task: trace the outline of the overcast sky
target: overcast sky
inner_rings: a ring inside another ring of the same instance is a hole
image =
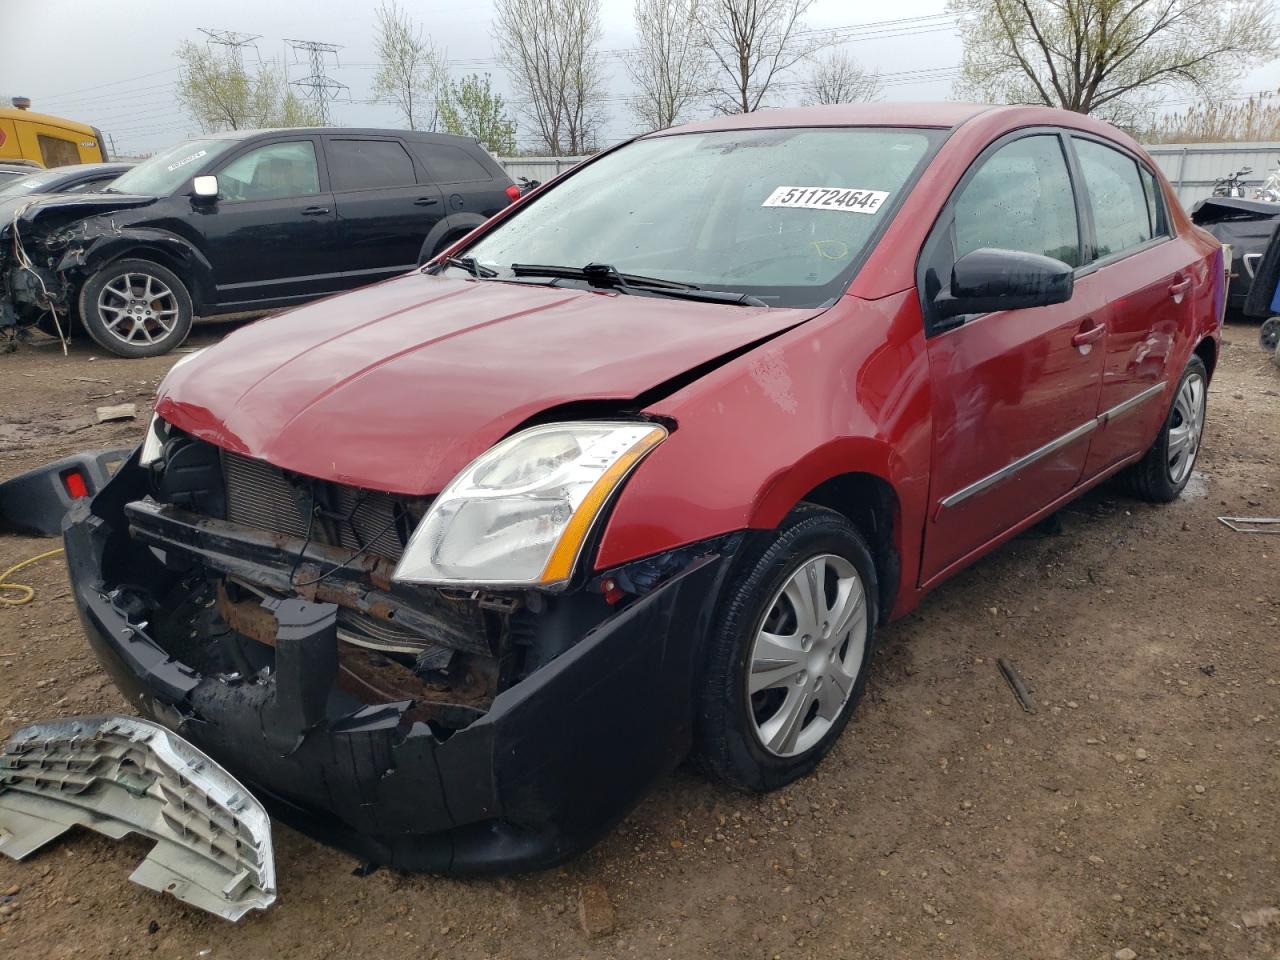
[[[235,30],[262,35],[247,61],[259,56],[284,62],[293,80],[309,73],[285,48],[284,38],[322,41],[343,45],[327,72],[351,90],[331,106],[334,123],[367,126],[400,126],[395,108],[369,102],[374,63],[375,0],[176,0],[39,0],[24,16],[5,15],[0,33],[0,96],[31,96],[33,108],[91,123],[111,137],[119,154],[147,153],[199,131],[173,97],[178,68],[172,54],[182,39],[202,39],[198,27]],[[843,46],[885,78],[885,100],[946,99],[962,49],[943,0],[898,0],[893,4],[816,0],[805,20],[811,28],[848,28],[833,35],[847,39]],[[490,26],[492,0],[401,0],[439,46],[447,50],[452,75],[492,71],[495,85],[508,94],[511,86],[495,61]],[[602,140],[609,144],[635,131],[626,101],[632,87],[618,54],[633,45],[632,0],[602,0],[602,38],[609,119]],[[1272,63],[1241,79],[1240,92],[1280,87],[1280,63]],[[798,97],[794,74],[773,99],[779,104]],[[520,145],[530,145],[530,127],[517,116]],[[0,11],[20,5],[18,0],[0,0]]]

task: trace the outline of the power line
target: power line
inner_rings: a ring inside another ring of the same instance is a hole
[[[206,28],[197,28],[200,32],[205,34],[207,38],[206,43],[210,45],[224,46],[228,49],[230,58],[237,67],[243,68],[243,51],[245,47],[252,46],[258,55],[258,60],[262,59],[257,49],[256,42],[262,36],[231,30],[221,30]]]
[[[295,56],[300,52],[306,53],[309,60],[311,72],[309,76],[290,82],[294,85],[310,91],[310,97],[315,105],[320,123],[326,127],[329,123],[329,103],[337,97],[340,91],[350,91],[348,86],[326,75],[327,56],[332,54],[335,65],[338,61],[337,54],[342,45],[321,42],[286,39],[286,43],[294,50]]]

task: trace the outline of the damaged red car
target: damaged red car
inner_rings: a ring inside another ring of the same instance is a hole
[[[1189,222],[1164,177],[1131,138],[1092,118],[1045,108],[899,103],[757,112],[654,133],[600,154],[514,204],[422,270],[247,326],[171,369],[144,444],[91,504],[73,515],[64,538],[77,601],[92,648],[136,709],[224,767],[272,812],[371,861],[413,870],[465,873],[546,867],[582,851],[618,821],[655,778],[692,754],[712,774],[747,790],[770,791],[806,774],[833,748],[862,694],[878,631],[952,574],[1112,475],[1151,502],[1177,498],[1195,465],[1225,300],[1221,247]]]

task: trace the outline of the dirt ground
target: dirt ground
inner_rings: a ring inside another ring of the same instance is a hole
[[[61,957],[410,958],[979,958],[1279,957],[1280,907],[1280,538],[1231,533],[1217,515],[1280,515],[1280,372],[1256,346],[1256,325],[1231,326],[1210,396],[1209,424],[1198,474],[1183,500],[1165,508],[1142,505],[1104,488],[1064,511],[1059,535],[1023,537],[941,588],[918,612],[884,631],[867,698],[833,753],[812,778],[766,798],[738,795],[683,769],[658,785],[618,829],[589,854],[559,871],[501,879],[460,881],[382,871],[356,878],[357,861],[280,826],[276,830],[279,903],[233,926],[127,881],[148,845],[73,833],[20,864],[0,858],[0,957]],[[65,360],[49,345],[0,356],[0,478],[77,450],[137,442],[156,382],[175,357],[127,362],[79,347]],[[33,604],[0,610],[0,737],[32,719],[124,709],[81,638],[61,561],[54,557],[16,577],[38,590]],[[1023,713],[996,668],[996,657],[1010,657],[1034,688],[1038,713]],[[137,402],[136,423],[82,427],[95,405]],[[57,545],[54,541],[0,535],[0,566]],[[191,344],[210,342],[222,331],[205,326]],[[583,894],[594,933],[583,930]]]

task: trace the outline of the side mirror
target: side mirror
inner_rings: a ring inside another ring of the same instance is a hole
[[[946,317],[1049,305],[1068,301],[1072,297],[1074,280],[1073,268],[1061,261],[1047,256],[1004,249],[982,248],[962,256],[953,266],[950,286],[938,294],[935,304],[941,316]]]
[[[213,175],[201,175],[193,178],[192,185],[193,195],[196,199],[209,202],[217,199],[219,192],[219,186],[217,177]]]

